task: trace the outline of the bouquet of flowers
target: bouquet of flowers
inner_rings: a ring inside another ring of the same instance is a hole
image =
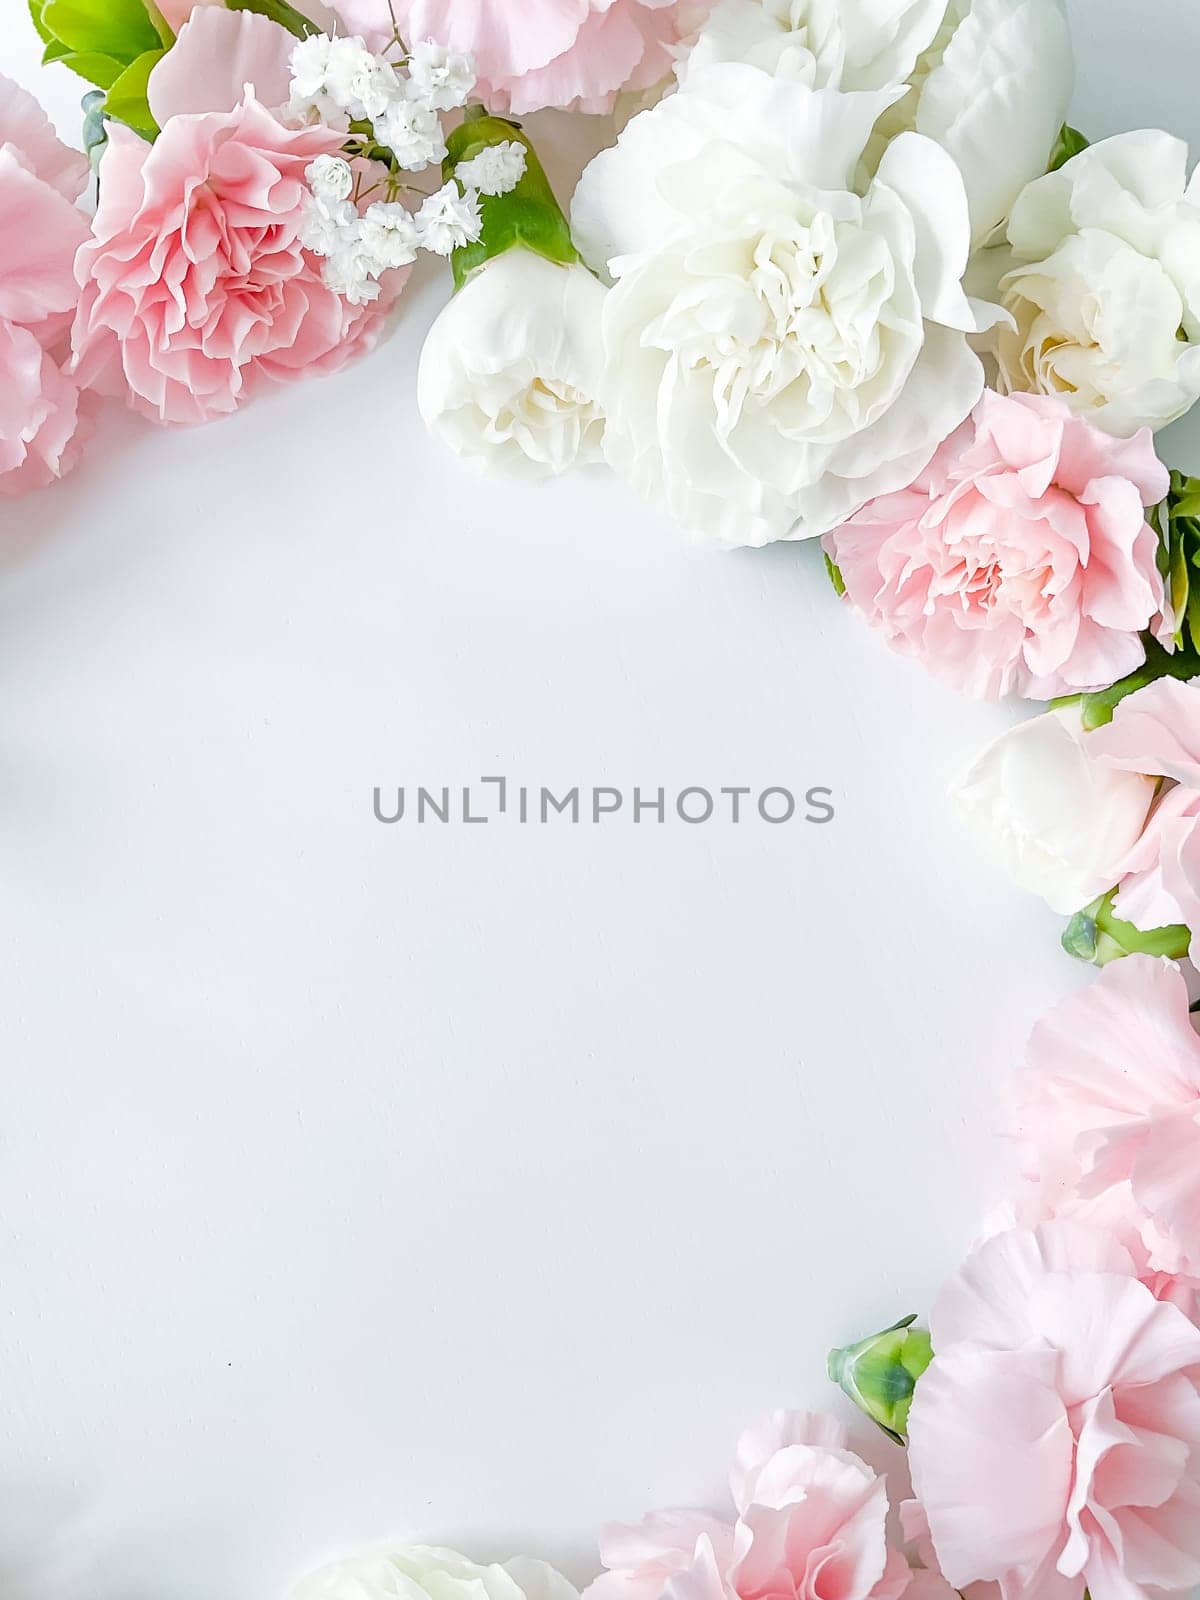
[[[1200,398],[1200,188],[1177,138],[1145,129],[1093,143],[1066,123],[1074,68],[1063,0],[332,0],[30,0],[47,55],[89,79],[82,153],[65,147],[28,93],[0,78],[0,490],[37,489],[74,467],[105,397],[162,424],[199,424],[235,411],[272,383],[335,372],[382,338],[414,267],[441,257],[449,292],[414,375],[422,416],[435,435],[477,467],[537,479],[603,461],[691,536],[737,546],[820,538],[834,590],[893,647],[968,694],[1045,703],[981,755],[954,790],[964,815],[1015,876],[1067,920],[1064,945],[1105,972],[1038,1025],[1010,1102],[1021,1167],[1011,1203],[941,1292],[925,1329],[911,1318],[832,1355],[830,1374],[909,1454],[914,1491],[895,1539],[885,1485],[830,1420],[779,1412],[740,1441],[726,1513],[668,1512],[605,1534],[593,1600],[943,1599],[972,1585],[1012,1600],[1150,1600],[1200,1584],[1200,1054],[1180,967],[1200,922],[1200,494],[1200,483],[1160,461],[1154,436]],[[323,1570],[299,1587],[303,1599],[570,1600],[567,1581],[537,1562],[480,1567],[446,1550],[406,1545]],[[537,112],[550,107],[618,116],[564,208],[539,161]]]

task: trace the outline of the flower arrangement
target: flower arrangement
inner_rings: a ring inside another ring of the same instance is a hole
[[[1090,143],[1066,124],[1073,62],[1062,0],[336,0],[323,25],[285,0],[30,0],[48,55],[88,77],[84,155],[64,147],[29,94],[0,78],[0,491],[40,490],[76,466],[105,396],[163,424],[197,424],[235,411],[271,384],[336,371],[379,340],[420,258],[447,262],[453,294],[430,331],[415,378],[421,414],[435,435],[480,469],[539,479],[603,461],[693,536],[735,546],[820,538],[833,589],[889,643],[968,695],[1050,702],[983,751],[953,790],[964,819],[1016,878],[1066,920],[1065,949],[1105,970],[1037,1025],[1010,1097],[1015,1193],[930,1309],[830,1355],[830,1376],[909,1456],[914,1494],[890,1520],[887,1486],[830,1419],[779,1412],[739,1441],[726,1511],[667,1511],[604,1533],[590,1600],[941,1599],[982,1584],[1013,1600],[1153,1600],[1200,1584],[1200,1049],[1181,963],[1200,921],[1200,483],[1162,464],[1154,436],[1200,397],[1200,196],[1182,144],[1154,129]],[[449,1551],[407,1544],[349,1559],[304,1579],[296,1600],[487,1594],[493,1600],[576,1600],[565,1578],[532,1560],[485,1568]],[[547,107],[610,113],[621,94],[630,117],[561,208],[522,117]]]

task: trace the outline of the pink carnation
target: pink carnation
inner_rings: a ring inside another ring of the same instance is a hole
[[[1118,916],[1145,930],[1182,923],[1200,934],[1200,679],[1186,683],[1162,678],[1118,703],[1111,724],[1088,735],[1088,751],[1101,765],[1163,778],[1167,784],[1154,805],[1140,838],[1114,868],[1120,889],[1114,906]]]
[[[910,1579],[904,1558],[888,1549],[885,1525],[888,1506],[884,1480],[845,1447],[845,1433],[834,1420],[780,1411],[741,1437],[730,1482],[737,1517],[733,1522],[698,1510],[652,1514],[636,1527],[609,1526],[601,1536],[601,1557],[608,1570],[585,1591],[585,1600],[659,1600],[669,1585],[672,1600],[762,1600],[783,1596],[797,1600],[898,1600]]]
[[[76,251],[87,236],[87,224],[73,203],[87,183],[87,165],[83,156],[61,144],[37,102],[9,79],[0,77],[0,492],[13,493],[44,485],[68,472],[78,456],[80,397],[78,387],[63,371],[70,318],[79,297],[73,267]]]
[[[1095,984],[1052,1009],[1038,1024],[1030,1038],[1025,1069],[1015,1079],[1016,1132],[1021,1141],[1026,1182],[1021,1209],[1028,1215],[1077,1217],[1121,1240],[1130,1251],[1139,1275],[1155,1293],[1193,1311],[1200,1282],[1200,1041],[1191,1023],[1187,985],[1176,966],[1144,956],[1132,956],[1107,967]]]
[[[465,6],[461,0],[391,0],[402,36],[411,43],[428,39],[471,56],[479,76],[478,95],[492,109],[521,115],[547,107],[568,107],[589,112],[609,112],[619,90],[646,88],[669,74],[673,61],[671,48],[679,39],[679,6],[676,0],[480,0]],[[392,22],[387,0],[331,0],[349,30],[376,44],[391,34]]]
[[[939,1567],[954,1588],[995,1579],[1007,1600],[1082,1600],[1137,1600],[1187,1590],[1200,1581],[1200,1333],[1177,1307],[1160,1302],[1131,1274],[1128,1256],[1101,1232],[1056,1223],[999,1234],[979,1247],[940,1293],[931,1321],[935,1358],[918,1383],[909,1420],[910,1462],[915,1490],[927,1516]]]
[[[1126,441],[1102,433],[1055,397],[987,393],[973,414],[909,488],[874,500],[826,538],[827,552],[840,569],[849,601],[902,653],[918,657],[933,672],[968,694],[992,699],[1013,691],[1037,700],[1107,686],[1145,662],[1140,633],[1162,612],[1163,585],[1155,563],[1156,536],[1145,520],[1145,508],[1163,499],[1170,481],[1146,429]]]
[[[166,423],[198,423],[233,411],[268,380],[283,381],[337,370],[377,338],[388,296],[368,306],[352,306],[323,284],[320,260],[301,247],[299,237],[306,195],[305,168],[317,155],[337,151],[342,137],[325,127],[285,128],[249,93],[232,111],[173,118],[152,147],[114,124],[103,163],[94,237],[80,253],[76,267],[83,291],[72,335],[77,372],[83,380],[124,396],[138,411]]]

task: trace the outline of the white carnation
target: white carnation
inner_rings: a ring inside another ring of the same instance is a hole
[[[907,92],[883,115],[867,153],[867,170],[875,169],[889,140],[906,131],[917,131],[939,142],[954,157],[964,175],[975,241],[981,244],[1005,219],[1024,183],[1044,172],[1068,107],[1073,83],[1073,63],[1064,0],[787,0],[721,0],[699,31],[679,74],[685,86],[693,72],[719,62],[746,62],[815,87],[857,91],[903,86]]]
[[[482,223],[478,197],[473,191],[461,192],[456,182],[451,180],[438,191],[425,199],[416,215],[416,224],[421,247],[435,254],[449,256],[456,249],[480,238]]]
[[[521,1558],[502,1565],[481,1566],[449,1550],[410,1545],[393,1553],[370,1553],[332,1564],[306,1577],[291,1591],[291,1600],[579,1600],[576,1590],[556,1570],[543,1563]]]
[[[1001,281],[1001,293],[1017,327],[997,336],[1001,381],[1007,389],[1059,394],[1078,413],[1112,434],[1127,437],[1144,425],[1159,429],[1183,415],[1200,397],[1200,180],[1187,178],[1187,146],[1163,132],[1144,130],[1114,137],[1081,152],[1058,171],[1029,184],[1016,204],[1008,229],[1012,268]]]
[[[606,291],[582,265],[559,266],[517,247],[487,262],[458,292],[434,323],[422,353],[418,378],[418,403],[429,428],[453,449],[482,468],[527,477],[561,474],[574,464],[600,460],[604,423],[597,397],[603,358],[599,326]]]
[[[871,498],[908,484],[976,404],[983,387],[983,369],[966,338],[1001,313],[969,303],[961,286],[971,234],[962,177],[944,149],[911,132],[893,142],[864,194],[851,187],[871,128],[899,91],[847,94],[774,78],[754,67],[721,65],[690,75],[687,88],[633,119],[616,145],[587,167],[575,196],[572,227],[584,257],[617,279],[604,307],[605,371],[601,394],[608,421],[606,453],[618,472],[690,530],[737,545],[821,535]]]
[[[527,159],[525,146],[515,139],[487,146],[469,159],[458,164],[455,174],[461,182],[488,196],[498,196],[511,192],[520,181],[526,170]]]
[[[1072,915],[1112,888],[1119,863],[1139,837],[1157,789],[1154,780],[1099,764],[1089,756],[1078,707],[1067,707],[1025,720],[993,742],[950,791],[968,825],[1019,886],[1040,895],[1060,915]]]

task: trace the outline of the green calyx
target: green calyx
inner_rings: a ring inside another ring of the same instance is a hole
[[[832,1350],[828,1358],[828,1375],[849,1398],[895,1442],[905,1444],[909,1412],[917,1382],[934,1357],[929,1332],[915,1325],[916,1316],[909,1316],[883,1331],[846,1348]]]
[[[1189,955],[1191,932],[1185,925],[1175,925],[1144,931],[1117,917],[1113,911],[1115,888],[1074,916],[1062,935],[1062,946],[1070,956],[1102,967],[1131,953],[1178,960]]]
[[[1059,134],[1048,165],[1048,172],[1056,172],[1069,160],[1089,147],[1089,140],[1079,131],[1068,125],[1064,124]]]
[[[150,72],[174,42],[174,34],[152,0],[29,0],[30,15],[44,45],[43,62],[63,64],[105,93],[103,115],[124,123],[145,138],[156,137],[158,130],[149,109],[146,90]]]
[[[1165,500],[1151,511],[1149,520],[1160,536],[1158,563],[1166,586],[1169,610],[1174,626],[1174,641],[1178,649],[1200,652],[1200,480],[1172,470],[1169,491]]]
[[[455,250],[450,260],[456,292],[486,262],[514,248],[525,248],[556,264],[569,265],[579,261],[567,220],[556,199],[534,147],[519,125],[473,106],[462,124],[449,135],[442,175],[447,182],[455,177],[457,167],[490,146],[510,141],[521,143],[526,153],[526,169],[514,189],[505,195],[481,197],[482,232],[479,240]]]

